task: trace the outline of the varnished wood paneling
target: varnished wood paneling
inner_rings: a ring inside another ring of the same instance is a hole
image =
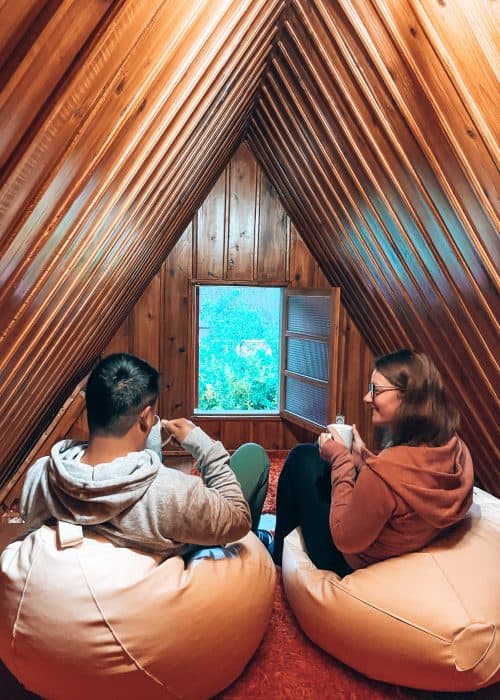
[[[485,226],[483,234],[490,248],[490,255],[498,257],[495,239],[488,236],[495,230],[483,219],[485,209],[495,221],[495,201],[498,184],[494,168],[484,166],[493,160],[498,165],[498,120],[494,120],[495,111],[498,118],[498,80],[494,73],[495,62],[490,64],[487,55],[492,50],[494,3],[474,0],[456,0],[452,3],[420,2],[413,0],[407,4],[378,0],[374,4],[380,17],[384,23],[426,99],[419,101],[423,107],[427,100],[431,105],[440,128],[435,130],[427,129],[420,139],[423,147],[429,149],[429,157],[434,158],[433,169],[444,176],[441,182],[445,188],[456,187],[458,196],[472,200],[465,187],[471,185],[482,204],[473,210],[476,228]],[[438,137],[442,128],[446,132],[457,159],[467,176],[467,185],[452,161],[440,163],[440,153],[446,149]],[[413,127],[416,131],[424,123],[418,112],[408,117],[416,120]],[[428,58],[437,50],[441,60],[434,60],[430,71]],[[364,9],[359,5],[360,19]],[[397,89],[404,90],[404,81]],[[500,18],[497,7],[497,23]]]
[[[234,280],[254,280],[254,254],[256,242],[257,167],[255,160],[249,157],[247,145],[243,145],[231,160],[229,171],[228,226],[227,279]]]
[[[346,0],[332,2],[293,0],[250,125],[249,140],[255,151],[330,281],[341,286],[345,306],[376,354],[406,345],[428,352],[442,370],[447,385],[462,412],[462,433],[473,452],[479,481],[498,494],[500,480],[498,444],[499,385],[498,280],[498,202],[493,194],[498,184],[498,153],[495,110],[486,93],[492,92],[492,5],[487,2],[457,3]]]
[[[197,418],[197,424],[210,435],[213,439],[218,440],[222,440],[223,436],[223,422],[218,418],[206,418],[201,416]],[[228,449],[232,449],[229,446]]]
[[[196,423],[214,439],[221,440],[227,449],[232,452],[245,442],[255,442],[264,446],[268,450],[278,450],[289,449],[302,442],[312,442],[317,436],[313,433],[305,429],[274,417],[268,417],[260,419],[219,419],[196,416]]]
[[[226,189],[227,171],[223,171],[213,188],[197,212],[194,262],[195,268],[195,276],[199,279],[222,279],[224,272],[224,253],[226,210],[226,200],[225,195]]]
[[[131,353],[130,341],[131,335],[130,325],[131,317],[129,314],[115,333],[106,347],[103,354],[107,355],[115,353]]]
[[[364,440],[371,446],[374,438],[371,426],[371,413],[367,406],[363,403],[362,399],[367,390],[367,385],[373,369],[373,355],[353,322],[343,308],[341,308],[340,323],[339,355],[337,381],[337,399],[338,413],[345,416],[345,422],[349,424],[355,424]]]
[[[119,6],[112,21],[100,27],[100,34],[89,48],[84,60],[64,82],[56,99],[44,106],[44,120],[25,144],[18,144],[15,159],[3,175],[0,197],[1,234],[9,232],[16,219],[25,218],[33,209],[35,204],[43,195],[43,183],[55,178],[57,163],[72,146],[72,140],[84,123],[91,118],[97,100],[120,67],[137,38],[151,20],[161,3],[157,2],[144,3],[139,0],[132,0],[125,6]],[[51,187],[52,201],[56,199],[56,188],[57,182]],[[121,94],[120,81],[115,98]],[[44,208],[34,220],[39,220]],[[71,169],[64,174],[69,177]]]
[[[9,80],[3,80],[0,72],[2,88],[0,95],[0,167],[4,168],[10,156],[21,139],[34,116],[38,113],[93,31],[99,23],[112,0],[74,0],[73,2],[55,3],[47,3],[53,8],[43,8],[34,20],[24,41],[29,43],[25,52],[20,56],[20,46],[17,53],[19,57],[13,70],[12,60],[18,57],[14,54],[11,58],[11,65],[5,65],[3,72],[10,69]],[[16,16],[13,27],[14,33],[20,17]],[[6,16],[5,18],[6,29],[11,25]],[[26,22],[26,16],[32,9],[30,8],[22,19]],[[2,12],[6,14],[7,7]],[[20,7],[13,12],[19,12]]]
[[[257,227],[255,239],[256,251],[249,247],[239,269],[240,279],[235,279],[235,271],[226,270],[220,282],[246,282],[253,260],[265,258],[266,280],[253,279],[254,284],[291,284],[305,288],[330,286],[318,263],[311,255],[254,158],[245,144],[234,156],[185,231],[162,266],[160,275],[155,277],[107,347],[105,353],[120,351],[136,353],[159,368],[163,377],[158,411],[165,417],[191,416],[194,406],[196,356],[194,310],[194,282],[199,282],[198,276],[204,272],[208,282],[215,280],[208,273],[209,268],[221,270],[231,228],[223,213],[231,214],[228,199],[234,196],[229,175],[236,167],[244,181],[249,177],[265,185],[239,193],[240,211],[259,211],[258,222],[264,222],[266,232]],[[355,419],[360,430],[370,443],[371,437],[367,414],[362,412],[361,398],[369,376],[371,355],[342,306],[339,318],[341,330],[335,394],[338,411],[346,415],[346,420]],[[234,450],[243,442],[255,441],[270,449],[288,449],[298,442],[314,440],[315,434],[278,417],[210,417],[193,414],[192,419],[215,438],[223,441],[227,449]],[[84,420],[80,418],[73,428],[73,434],[80,436]],[[363,352],[369,363],[362,365]],[[171,446],[170,453],[175,454],[179,450]],[[161,355],[154,360],[157,347]],[[260,275],[254,268],[256,279]]]
[[[85,397],[84,390],[86,378],[76,385],[70,395],[53,418],[47,428],[30,451],[24,462],[5,484],[0,488],[0,503],[5,501],[8,505],[21,494],[24,472],[38,459],[48,455],[54,443],[69,436],[74,430],[75,426],[85,414]]]
[[[318,264],[316,260],[310,253],[303,240],[299,235],[296,227],[292,222],[291,227],[291,233],[290,276],[291,285],[306,288],[313,288],[315,285],[316,271]]]
[[[372,355],[406,345],[427,351],[438,364],[463,416],[462,432],[472,451],[480,483],[499,495],[500,473],[498,445],[499,382],[498,213],[497,3],[487,0],[201,0],[193,4],[165,0],[89,1],[21,0],[0,5],[0,151],[3,155],[0,176],[0,481],[7,481],[74,387],[105,348],[139,350],[165,361],[166,330],[162,326],[162,310],[167,301],[165,267],[160,271],[160,309],[151,308],[146,289],[188,224],[193,227],[192,279],[318,285],[340,286],[346,316],[341,320],[346,342],[344,370],[339,357],[339,378],[360,382]],[[240,181],[237,165],[227,163],[243,139],[260,164]],[[355,391],[348,392],[344,410],[357,421]],[[281,211],[286,210],[301,236],[284,227]],[[219,189],[199,208],[215,182]],[[147,324],[146,336],[139,338],[142,319]]]
[[[162,375],[162,390],[160,396],[159,409],[163,417],[169,418],[189,416],[192,412],[191,406],[193,377],[191,372],[192,352],[192,314],[193,310],[192,261],[192,226],[189,226],[162,267],[162,290],[161,303],[161,319],[158,330],[161,338],[161,357],[158,365]]]
[[[20,61],[20,55],[27,50],[29,43],[26,42],[22,43],[21,38],[27,34],[32,26],[35,19],[46,3],[35,0],[19,0],[14,3],[3,2],[0,8],[0,70],[3,76],[1,84],[3,85],[12,71],[12,65],[8,71],[7,69],[8,62]],[[17,51],[14,50],[19,47]]]
[[[255,429],[254,431],[255,422],[251,420],[221,420],[221,440],[228,450],[235,449],[246,442],[255,442]],[[273,423],[276,427],[277,420]]]
[[[73,61],[42,106],[40,119],[22,126],[28,137],[17,143],[15,153],[3,175],[0,203],[1,229],[0,247],[2,376],[10,378],[0,388],[3,404],[9,407],[0,417],[0,424],[7,424],[20,412],[26,417],[15,440],[1,445],[3,476],[11,472],[47,419],[47,407],[67,396],[74,381],[88,369],[155,273],[242,136],[273,39],[282,1],[206,0],[196,3],[130,1],[114,4]],[[58,26],[57,3],[52,3],[46,23],[47,32]],[[79,21],[68,36],[78,36],[86,23]],[[13,63],[12,85],[21,78]],[[35,80],[29,94],[38,95],[39,81]]]
[[[212,436],[222,440],[228,450],[234,450],[244,441],[256,441],[270,449],[287,449],[299,440],[311,440],[314,436],[310,431],[296,428],[279,417],[254,418],[212,417],[193,415],[195,393],[196,335],[194,284],[199,282],[274,284],[327,288],[331,287],[319,265],[308,250],[248,147],[245,143],[237,151],[193,218],[192,225],[187,228],[164,263],[161,271],[162,287],[161,298],[151,284],[129,317],[129,352],[134,346],[136,336],[144,334],[154,346],[156,333],[161,345],[159,365],[162,375],[162,388],[159,411],[167,418],[189,416]],[[370,374],[372,355],[346,312],[339,314],[342,353],[336,362],[337,387],[335,392],[338,411],[346,414],[346,420],[354,419],[371,445],[371,433],[368,414],[363,411],[361,400]],[[224,255],[229,248],[232,234],[241,222],[241,212],[259,212],[253,246],[242,247],[239,253],[240,264],[234,269],[223,269]],[[259,279],[259,271],[252,263],[265,257],[266,279]],[[157,308],[158,312],[149,330],[140,326],[149,323],[146,311],[150,307]],[[231,225],[231,202],[234,198],[238,200],[237,225]],[[125,325],[119,329],[119,341],[113,341],[113,347],[122,342]],[[222,271],[220,280],[209,274],[211,269]],[[249,182],[265,182],[262,187],[248,186]],[[239,173],[236,187],[231,174],[235,172]],[[266,231],[260,228],[263,221]]]
[[[129,329],[130,339],[130,352],[142,358],[155,367],[160,367],[160,338],[161,320],[159,315],[160,309],[160,274],[156,274],[138,301],[129,317],[130,321]]]
[[[321,210],[318,204],[316,193],[320,190],[319,186],[313,187],[303,175],[303,165],[295,161],[290,149],[290,144],[294,137],[282,138],[279,128],[274,128],[271,123],[260,125],[255,118],[252,123],[249,138],[259,158],[266,168],[267,172],[274,174],[276,187],[286,202],[291,215],[308,237],[314,236],[316,249],[315,258],[321,259],[323,267],[328,273],[332,281],[343,289],[350,289],[350,294],[345,303],[355,305],[358,314],[357,320],[364,332],[368,330],[367,318],[377,312],[377,301],[375,296],[372,304],[375,310],[363,305],[355,304],[355,300],[363,297],[363,285],[367,285],[369,290],[376,289],[377,285],[373,280],[373,276],[367,273],[363,278],[363,270],[359,263],[349,268],[349,251],[339,259],[332,259],[328,254],[328,238],[325,233],[328,217],[321,218],[318,214]],[[279,150],[283,148],[286,152],[284,156],[297,172],[296,178],[293,182],[284,176],[281,166],[276,164],[273,152],[274,147]],[[387,341],[389,334],[389,328],[374,326],[369,337],[371,343]],[[314,205],[307,210],[299,204],[303,200],[311,201]],[[278,144],[274,139],[275,134],[279,140]],[[346,245],[350,245],[348,237]],[[349,271],[352,275],[349,279]]]
[[[290,222],[278,194],[265,174],[260,170],[258,205],[258,216],[259,222],[257,230],[258,241],[257,246],[257,266],[255,278],[262,281],[269,281],[287,279],[289,238],[289,230]]]

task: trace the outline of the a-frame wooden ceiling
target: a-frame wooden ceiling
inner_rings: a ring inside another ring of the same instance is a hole
[[[75,383],[85,373],[156,271],[242,138],[246,138],[330,281],[341,287],[345,305],[375,353],[409,345],[429,352],[442,370],[463,415],[463,433],[472,450],[482,484],[498,493],[500,472],[498,454],[498,161],[497,4],[491,0],[288,0],[19,0],[0,3],[0,455],[2,480],[7,479]]]

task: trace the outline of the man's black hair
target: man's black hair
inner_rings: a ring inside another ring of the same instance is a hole
[[[132,355],[121,353],[107,356],[93,370],[89,378],[86,389],[86,401],[88,425],[90,434],[121,436],[128,431],[144,408],[149,405],[153,407],[157,400],[159,388],[159,372],[146,362]]]

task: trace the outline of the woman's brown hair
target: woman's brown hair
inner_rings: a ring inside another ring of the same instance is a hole
[[[375,369],[383,375],[391,384],[401,391],[401,407],[393,428],[391,439],[391,445],[408,445],[413,446],[425,444],[433,446],[445,445],[458,429],[460,420],[458,412],[445,391],[440,373],[432,361],[424,354],[405,349],[375,358]]]

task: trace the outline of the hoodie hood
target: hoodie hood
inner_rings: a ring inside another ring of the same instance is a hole
[[[419,446],[415,447],[401,446],[386,448],[375,461],[367,460],[368,466],[426,522],[435,528],[442,529],[450,526],[464,518],[472,503],[473,471],[472,458],[466,445],[457,437],[453,437],[446,445],[437,447]]]
[[[124,457],[92,467],[80,461],[88,444],[65,439],[53,446],[40,482],[50,514],[57,519],[85,525],[96,525],[111,520],[133,505],[143,496],[157,476],[161,463],[156,454],[150,450],[129,453]]]

